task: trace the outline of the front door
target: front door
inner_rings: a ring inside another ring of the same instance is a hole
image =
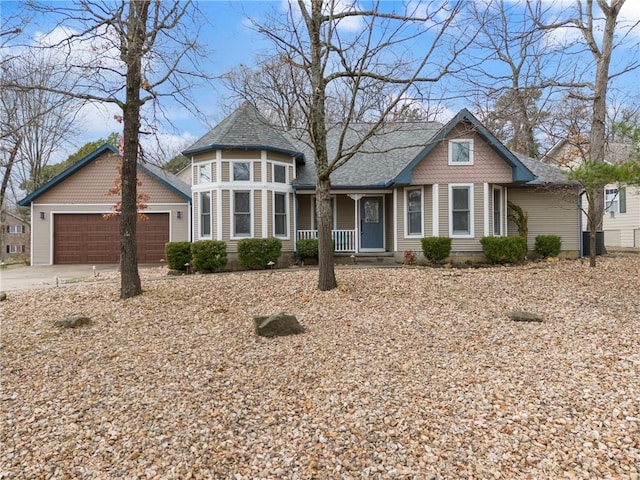
[[[384,251],[384,220],[383,207],[384,209],[383,197],[363,197],[360,201],[360,251]]]

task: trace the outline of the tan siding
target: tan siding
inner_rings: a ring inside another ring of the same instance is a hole
[[[298,211],[298,230],[311,230],[311,200],[313,195],[297,195]]]
[[[438,194],[439,199],[438,212],[438,218],[439,236],[449,237],[449,226],[448,203],[448,184],[440,184]]]
[[[263,236],[262,227],[262,211],[263,213],[262,191],[253,191],[253,205],[252,218],[254,231],[253,236],[255,238],[260,238]],[[267,202],[269,201],[268,199],[271,192],[267,192]]]
[[[423,201],[424,225],[423,236],[428,237],[433,235],[433,210],[432,206],[433,196],[433,185],[426,185],[424,188]]]
[[[385,197],[385,241],[386,251],[393,251],[394,245],[393,239],[394,225],[395,220],[393,216],[393,195],[388,193]]]
[[[193,193],[193,204],[192,208],[193,216],[192,222],[194,235],[193,236],[193,240],[199,240],[200,236],[200,216],[199,218],[200,212],[200,193]]]
[[[294,158],[291,156],[280,154],[273,152],[267,152],[267,158],[272,161],[289,164],[293,164]]]
[[[605,245],[616,247],[632,247],[636,246],[635,237],[635,230],[640,228],[640,187],[627,186],[626,189],[626,213],[616,213],[613,217],[609,214],[605,213],[603,221],[603,229],[605,232]],[[615,188],[615,186],[609,186],[606,188]]]
[[[417,185],[421,184],[448,183],[468,183],[475,182],[508,183],[512,182],[512,171],[510,166],[477,134],[464,128],[464,124],[460,124],[448,135],[446,139],[438,144],[420,164],[413,170],[412,179],[412,184]],[[448,139],[462,139],[464,138],[473,138],[473,147],[474,165],[448,165]]]
[[[413,237],[405,238],[406,228],[406,191],[413,189],[409,187],[402,189],[398,189],[398,216],[397,220],[398,230],[398,251],[403,252],[406,250],[412,250],[418,252],[422,252],[421,237]],[[422,204],[424,221],[423,228],[423,236],[432,236],[432,186],[424,186],[423,191]]]
[[[266,177],[266,182],[269,183],[273,182],[273,163],[271,162],[267,162],[266,172],[267,178]]]
[[[262,164],[259,162],[254,162],[253,164],[252,162],[253,174],[253,181],[257,183],[263,182],[262,177],[262,171],[261,173]]]
[[[261,159],[261,151],[241,150],[243,151],[222,151],[222,160],[244,160],[253,161]]]
[[[337,212],[337,229],[342,230],[351,230],[355,229],[355,201],[345,195],[338,195],[335,197]]]
[[[222,190],[222,219],[223,231],[222,240],[228,243],[230,249],[231,247],[231,243],[236,244],[234,242],[230,242],[231,219],[230,204],[230,192],[227,190]],[[232,251],[237,251],[235,250],[229,250]]]
[[[212,223],[211,227],[212,237],[213,241],[218,239],[218,224],[217,220],[218,216],[217,211],[218,213],[218,208],[217,191],[215,190],[211,192],[211,215]]]
[[[222,177],[221,181],[224,182],[229,182],[230,180],[230,163],[228,162],[223,161],[222,163],[221,161],[221,177]]]
[[[562,251],[575,256],[579,249],[579,211],[577,205],[578,200],[576,195],[560,192],[555,192],[543,189],[509,188],[507,194],[508,200],[521,207],[528,215],[528,249],[533,250],[535,246],[535,236],[540,235],[559,235],[562,240]],[[518,236],[517,227],[509,220],[508,229],[509,236]]]

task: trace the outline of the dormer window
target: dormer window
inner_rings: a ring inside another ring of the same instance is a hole
[[[251,162],[233,162],[233,181],[251,181]]]
[[[473,165],[473,139],[457,139],[449,141],[448,156],[448,165]]]

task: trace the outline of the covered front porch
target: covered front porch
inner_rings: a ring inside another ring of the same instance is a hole
[[[386,191],[380,192],[364,192],[334,193],[331,197],[332,225],[332,238],[334,242],[334,252],[339,253],[379,253],[391,251],[393,226],[391,193]],[[297,220],[296,239],[317,239],[317,223],[315,203],[315,194],[311,192],[298,192],[296,196]]]

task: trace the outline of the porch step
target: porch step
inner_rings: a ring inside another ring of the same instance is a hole
[[[364,253],[352,254],[346,253],[342,254],[334,253],[334,263],[337,265],[352,265],[356,264],[379,265],[399,265],[395,260],[393,252],[378,252],[376,253]]]

